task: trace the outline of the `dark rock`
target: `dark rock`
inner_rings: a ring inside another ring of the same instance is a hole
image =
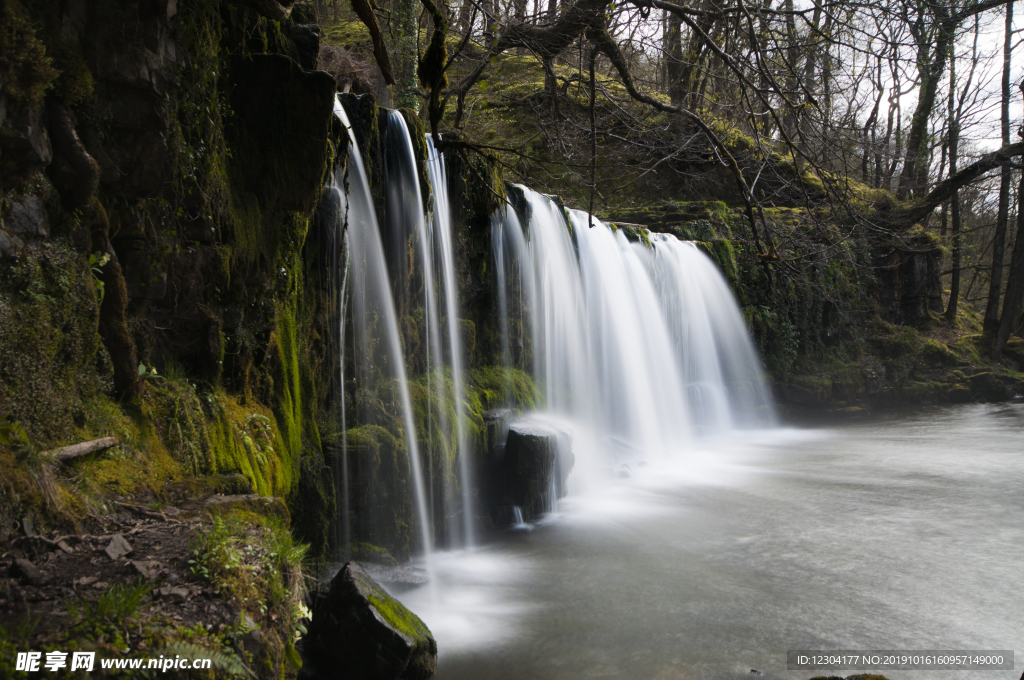
[[[23,241],[17,237],[9,234],[3,231],[0,231],[0,255],[7,257],[13,257],[24,245]]]
[[[42,201],[38,196],[28,195],[12,201],[8,212],[4,220],[4,224],[8,230],[16,234],[32,237],[49,237],[49,224],[48,215]]]
[[[237,191],[250,193],[264,211],[283,210],[312,210],[319,198],[323,168],[327,159],[328,139],[332,121],[336,84],[329,74],[317,71],[305,71],[292,60],[282,55],[254,55],[232,59],[230,71],[230,103],[233,114],[227,129],[232,177]]]
[[[314,604],[313,619],[308,632],[301,644],[304,661],[299,677],[308,680],[335,678],[349,678],[353,680],[426,680],[436,672],[436,644],[428,628],[418,617],[393,598],[356,563],[348,562],[332,580],[329,592]]]
[[[37,586],[43,584],[43,576],[41,571],[30,561],[26,559],[15,559],[9,570],[9,575],[14,578],[18,579],[22,584]]]
[[[246,652],[254,658],[258,656],[263,644],[263,633],[256,625],[252,618],[248,614],[244,614],[244,626],[249,629],[241,639],[242,645]]]
[[[494,460],[488,474],[489,490],[488,496],[492,504],[491,516],[497,524],[506,524],[509,515],[500,508],[519,507],[523,521],[527,522],[552,509],[553,498],[562,498],[566,493],[566,482],[574,462],[571,434],[542,423],[531,421],[520,421],[509,425],[507,437],[500,459]]]
[[[1012,377],[991,372],[981,372],[969,377],[968,382],[974,400],[996,402],[1011,400],[1015,392],[1014,388],[1016,381]]]
[[[0,154],[6,162],[13,162],[29,166],[42,167],[50,163],[53,157],[52,147],[45,124],[46,119],[44,106],[40,105],[31,107],[19,106],[7,109],[7,114],[2,123],[3,132],[0,136]]]
[[[125,263],[123,273],[128,297],[134,299],[163,300],[167,293],[167,272],[159,252],[159,247],[151,245],[140,239],[116,239],[114,244],[118,260]]]
[[[929,319],[932,313],[942,313],[943,307],[940,260],[941,248],[927,237],[920,236],[907,243],[907,249],[893,249],[879,259],[876,270],[879,283],[880,299],[886,320],[899,324],[919,324]]]
[[[314,24],[294,24],[290,30],[290,35],[297,51],[298,61],[302,68],[308,70],[316,70],[318,66],[318,60],[320,41],[320,27]]]

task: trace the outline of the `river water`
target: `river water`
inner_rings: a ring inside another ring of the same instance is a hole
[[[821,429],[782,429],[704,443],[671,465],[633,461],[626,476],[599,476],[560,502],[558,512],[532,529],[497,533],[472,552],[440,553],[433,557],[434,584],[399,595],[433,629],[440,651],[438,677],[442,680],[622,678],[660,680],[753,678],[752,668],[771,678],[806,679],[816,675],[850,675],[861,671],[786,671],[787,649],[1015,649],[1017,671],[883,671],[888,678],[1016,679],[1024,666],[1024,403],[943,408]],[[583,478],[587,454],[576,445]]]

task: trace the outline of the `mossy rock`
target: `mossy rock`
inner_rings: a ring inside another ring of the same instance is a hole
[[[109,355],[101,347],[96,284],[84,257],[74,252],[69,243],[58,241],[45,244],[41,249],[0,265],[0,415],[8,414],[24,428],[33,442],[40,445],[71,443],[82,428],[88,429],[89,413],[88,402],[99,398],[112,387]]]
[[[211,515],[220,516],[231,514],[241,511],[248,512],[261,516],[275,518],[285,526],[290,525],[290,514],[283,498],[262,496],[254,494],[227,496],[216,495],[207,499],[204,504],[205,508]]]
[[[239,473],[229,473],[200,478],[196,484],[197,489],[201,494],[218,495],[245,495],[254,493],[251,481],[246,476]]]
[[[1015,387],[1019,388],[1019,381],[1011,376],[994,372],[981,372],[969,377],[968,382],[974,399],[980,401],[1000,402],[1012,399],[1015,393]]]
[[[356,563],[350,561],[335,575],[327,595],[315,602],[312,622],[301,644],[305,663],[299,677],[308,679],[343,677],[390,680],[426,680],[436,673],[437,645],[429,630],[422,620],[391,596]]]
[[[962,363],[959,355],[953,351],[944,343],[928,338],[923,338],[919,352],[921,359],[933,367],[946,366],[956,366]]]

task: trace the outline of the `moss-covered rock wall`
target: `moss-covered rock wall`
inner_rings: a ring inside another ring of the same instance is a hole
[[[245,3],[191,0],[174,2],[6,0],[0,4],[0,67],[5,85],[0,100],[0,416],[28,438],[4,449],[26,481],[7,485],[4,504],[33,506],[52,523],[74,523],[69,507],[101,503],[110,486],[134,487],[111,470],[91,487],[58,475],[58,495],[33,491],[31,459],[35,451],[104,435],[116,435],[132,456],[160,461],[161,474],[141,482],[157,494],[167,481],[239,473],[257,493],[287,497],[298,534],[323,552],[335,502],[319,435],[325,423],[330,379],[322,369],[321,343],[331,336],[332,277],[324,271],[323,237],[309,228],[337,152],[339,131],[332,116],[335,80],[316,69],[318,28],[305,24],[301,2],[289,18],[273,20]],[[75,503],[52,503],[67,494]]]

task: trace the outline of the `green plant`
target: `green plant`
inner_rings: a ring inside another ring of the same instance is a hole
[[[143,600],[150,593],[150,586],[141,580],[135,583],[118,583],[106,590],[95,600],[89,600],[81,595],[65,604],[70,617],[75,621],[73,628],[81,630],[97,638],[102,636],[112,640],[119,647],[130,637],[127,626],[128,620],[134,617]]]
[[[98,251],[89,255],[88,262],[88,266],[92,275],[98,296],[98,302],[102,304],[105,293],[104,283],[101,278],[102,274],[102,267],[106,265],[110,259],[110,255]]]
[[[15,447],[27,446],[29,442],[28,437],[25,431],[17,422],[10,418],[10,414],[4,414],[0,419],[0,445]]]

